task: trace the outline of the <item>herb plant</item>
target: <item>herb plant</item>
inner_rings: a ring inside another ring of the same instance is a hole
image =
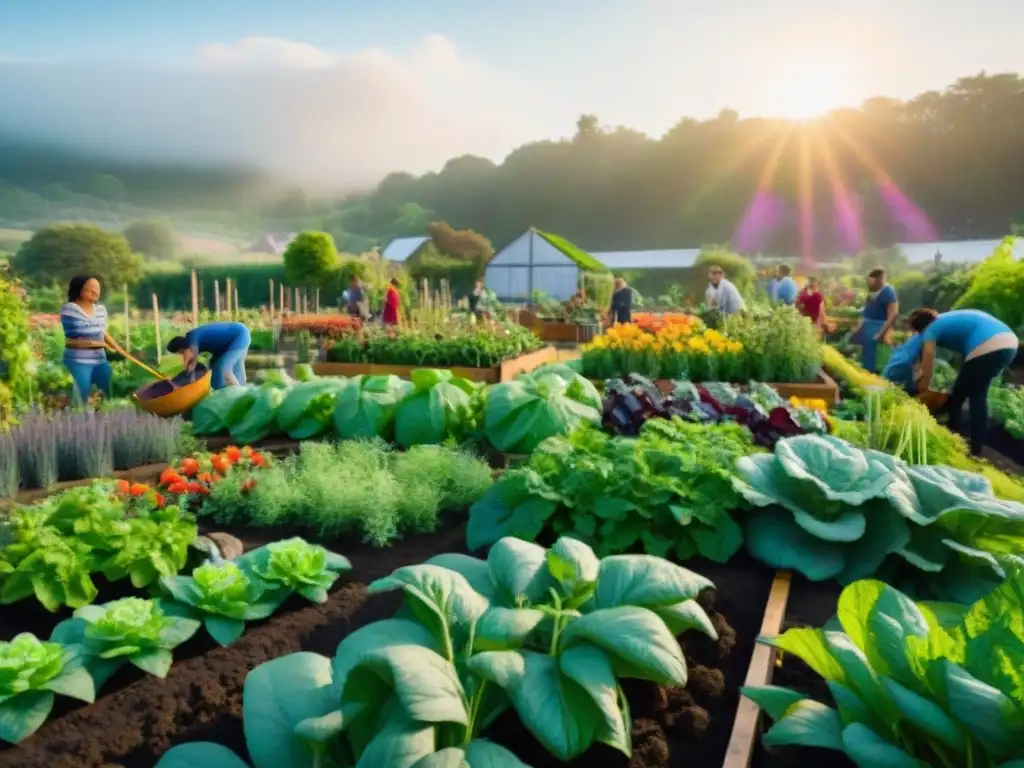
[[[730,513],[743,502],[731,483],[731,468],[737,458],[754,450],[749,432],[735,424],[707,425],[685,423],[676,419],[647,421],[638,438],[610,437],[592,428],[581,428],[566,438],[552,438],[540,445],[524,467],[506,472],[471,509],[467,537],[469,548],[475,551],[511,534],[532,541],[543,535],[571,535],[588,543],[602,555],[623,553],[640,544],[648,554],[686,559],[700,555],[719,562],[726,562],[742,545],[742,532]]]
[[[92,679],[83,667],[74,652],[55,642],[42,642],[31,633],[21,633],[9,642],[0,642],[0,740],[16,744],[32,734],[44,723],[52,710],[55,693],[89,703],[95,700],[95,687]]]
[[[513,709],[533,735],[559,760],[572,760],[600,740],[630,755],[631,721],[619,681],[629,676],[674,686],[686,684],[686,663],[675,635],[691,628],[716,636],[695,598],[711,582],[676,565],[651,556],[618,556],[601,560],[583,543],[563,537],[550,550],[508,537],[493,546],[486,561],[458,554],[440,555],[423,564],[405,567],[370,585],[371,592],[404,591],[406,602],[397,617],[366,625],[344,638],[333,661],[311,653],[293,654],[257,667],[246,680],[243,705],[247,750],[257,768],[289,768],[314,765],[435,767],[443,765],[522,766],[511,752],[486,740],[487,729],[502,712]],[[205,743],[176,747],[164,756],[158,768],[195,764],[244,765],[221,746]]]
[[[98,689],[125,663],[129,663],[154,676],[165,678],[171,666],[173,649],[191,638],[201,625],[199,621],[166,615],[156,601],[130,597],[99,605],[90,605],[78,609],[73,618],[60,623],[54,630],[50,639],[72,649],[79,655]]]

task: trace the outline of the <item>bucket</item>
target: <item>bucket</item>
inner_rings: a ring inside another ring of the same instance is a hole
[[[935,412],[944,406],[948,399],[948,394],[929,390],[917,395],[917,399],[925,405],[930,411]]]
[[[144,411],[162,417],[171,417],[180,415],[189,411],[209,393],[211,386],[212,372],[200,365],[196,368],[194,381],[175,387],[173,382],[165,381],[156,381],[138,390],[131,398]],[[175,382],[188,376],[184,373],[175,378]]]

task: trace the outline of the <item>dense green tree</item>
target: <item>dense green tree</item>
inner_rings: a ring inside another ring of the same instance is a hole
[[[333,238],[328,234],[323,232],[305,231],[296,236],[287,247],[283,257],[287,282],[291,285],[312,288],[323,287],[338,267],[338,254]]]
[[[181,254],[181,242],[179,236],[170,223],[164,220],[144,220],[131,223],[125,229],[123,234],[131,247],[135,252],[152,259],[159,260],[172,260]]]
[[[90,274],[99,278],[108,291],[118,288],[123,284],[134,282],[139,276],[142,262],[141,257],[134,253],[123,235],[106,231],[93,225],[69,223],[49,225],[39,230],[21,246],[12,261],[12,266],[17,276],[36,285],[66,284],[73,275]]]

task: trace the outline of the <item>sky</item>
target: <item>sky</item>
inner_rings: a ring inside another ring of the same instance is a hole
[[[708,118],[729,107],[742,114],[802,118],[878,95],[907,98],[977,72],[1024,71],[1024,49],[1015,30],[1024,29],[1024,4],[1016,0],[977,0],[971,3],[924,0],[701,0],[473,0],[0,0],[0,132],[23,133],[89,150],[133,158],[254,163],[297,180],[336,188],[371,183],[390,170],[437,171],[449,157],[471,153],[499,160],[522,142],[570,136],[581,113],[596,114],[603,125],[626,125],[659,137],[683,116]]]

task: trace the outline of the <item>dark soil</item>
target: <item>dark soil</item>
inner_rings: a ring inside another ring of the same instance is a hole
[[[812,582],[794,573],[783,630],[796,627],[822,627],[835,615],[841,587],[836,582]],[[816,748],[792,747],[765,749],[759,739],[756,743],[751,768],[803,768],[810,765],[826,765],[830,768],[856,768],[841,752]],[[774,671],[772,684],[793,689],[823,703],[834,705],[826,682],[800,659],[790,655],[783,655]],[[769,729],[773,723],[762,713],[762,731]]]
[[[176,650],[176,660],[166,680],[124,672],[125,677],[112,680],[93,706],[60,702],[60,709],[38,732],[17,746],[0,745],[0,768],[152,768],[164,751],[179,743],[202,740],[219,741],[245,755],[241,719],[242,684],[249,670],[264,662],[302,649],[332,656],[341,640],[360,625],[394,615],[400,597],[391,594],[368,601],[365,584],[341,579],[325,605],[292,602],[268,621],[251,624],[243,636],[228,648],[214,647],[201,630],[197,638]],[[404,565],[421,562],[438,553],[464,550],[465,528],[457,518],[438,534],[409,537],[384,550],[352,542],[324,542],[327,547],[348,557],[360,582],[369,582]],[[248,548],[256,544],[243,538]]]
[[[533,768],[561,766],[615,768],[659,768],[675,766],[717,768],[723,761],[739,698],[738,689],[746,675],[774,572],[739,555],[727,565],[690,561],[685,566],[713,580],[717,589],[705,592],[700,599],[720,635],[717,642],[693,631],[679,637],[687,660],[689,682],[685,688],[665,688],[645,681],[626,680],[623,686],[633,718],[633,759],[605,745],[598,745],[567,765],[556,760],[528,732],[513,712],[506,713],[488,731],[486,737],[507,747]]]
[[[111,680],[98,702],[90,706],[61,701],[49,722],[18,747],[0,747],[0,768],[150,768],[170,746],[195,741],[215,741],[247,757],[241,719],[242,686],[249,670],[266,661],[304,649],[330,656],[347,634],[366,623],[392,616],[399,602],[397,594],[368,598],[364,584],[407,564],[418,563],[440,552],[465,552],[465,536],[461,516],[453,515],[440,533],[399,540],[392,548],[382,550],[350,541],[322,542],[325,546],[350,558],[358,582],[341,580],[326,605],[314,606],[295,600],[266,622],[251,624],[241,639],[227,649],[215,647],[203,632],[175,652],[176,662],[164,681],[125,668]],[[730,734],[737,703],[765,606],[773,572],[740,556],[727,565],[690,561],[686,566],[712,579],[717,586],[700,597],[721,636],[717,643],[693,631],[680,637],[688,663],[689,680],[686,688],[665,688],[639,681],[626,681],[624,686],[633,718],[633,760],[600,744],[575,761],[573,766],[720,766]],[[487,736],[508,746],[535,768],[560,764],[553,761],[511,713],[490,728]],[[280,530],[232,531],[249,549],[288,534]]]

